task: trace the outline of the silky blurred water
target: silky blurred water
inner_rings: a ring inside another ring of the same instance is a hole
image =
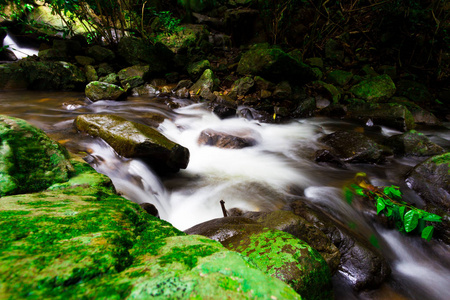
[[[47,132],[50,136],[64,145],[72,152],[84,156],[93,167],[111,178],[118,192],[136,203],[152,203],[158,208],[161,217],[182,230],[207,220],[223,216],[219,201],[224,200],[227,208],[256,211],[270,211],[280,209],[292,201],[301,197],[318,205],[345,224],[352,223],[357,231],[365,237],[376,236],[381,246],[380,250],[388,260],[393,272],[389,282],[376,291],[355,294],[345,286],[345,281],[335,280],[336,299],[450,299],[450,267],[449,248],[434,241],[428,243],[418,237],[406,237],[395,231],[383,229],[376,225],[369,223],[365,217],[344,199],[342,189],[358,172],[366,172],[374,185],[399,185],[409,200],[421,206],[421,200],[404,184],[404,173],[423,159],[412,158],[390,159],[383,165],[355,164],[342,169],[314,162],[315,151],[321,148],[316,139],[323,133],[331,133],[338,129],[361,130],[357,124],[324,118],[295,120],[287,124],[265,124],[240,118],[222,120],[207,110],[200,104],[194,104],[187,100],[164,98],[132,97],[125,101],[100,101],[93,103],[85,99],[81,93],[62,92],[11,91],[0,93],[0,113],[24,119]],[[79,133],[74,129],[73,121],[77,115],[90,113],[115,114],[140,123],[154,125],[151,119],[155,114],[165,119],[157,129],[170,139],[188,148],[191,156],[187,169],[171,176],[159,177],[146,165],[138,160],[120,157],[104,141]],[[241,149],[223,149],[198,144],[198,138],[205,128],[254,139],[257,145]],[[436,142],[448,148],[449,140],[449,130],[423,132]],[[400,133],[384,127],[380,135],[387,136]],[[175,105],[180,107],[174,110],[169,109]]]

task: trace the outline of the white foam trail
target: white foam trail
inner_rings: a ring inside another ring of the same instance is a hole
[[[103,141],[97,143],[93,143],[86,145],[86,149],[90,149],[90,156],[93,161],[91,164],[97,171],[108,176],[112,181],[118,193],[131,200],[139,204],[144,203],[151,203],[157,207],[159,214],[162,219],[167,219],[170,212],[170,206],[168,193],[157,176],[153,173],[149,167],[140,161],[135,159],[125,159],[118,156],[112,148]]]
[[[394,231],[380,231],[381,235],[388,243],[392,251],[396,254],[397,258],[394,262],[393,271],[404,277],[408,280],[412,282],[414,289],[424,291],[427,295],[427,299],[445,300],[450,299],[450,270],[441,265],[442,262],[438,260],[425,251],[423,247],[411,247],[411,241],[409,241],[399,233]]]

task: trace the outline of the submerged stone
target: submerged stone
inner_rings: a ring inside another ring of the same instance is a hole
[[[148,163],[159,171],[178,171],[180,168],[185,169],[189,161],[189,150],[186,148],[168,139],[156,130],[148,126],[130,121],[118,116],[112,115],[81,115],[76,118],[74,123],[77,129],[93,136],[102,138],[120,155],[131,158],[139,158]]]
[[[67,181],[70,173],[73,169],[68,159],[68,152],[60,145],[51,139],[41,130],[31,125],[27,122],[21,119],[0,115],[0,197],[13,194],[20,194],[41,191],[56,183]]]

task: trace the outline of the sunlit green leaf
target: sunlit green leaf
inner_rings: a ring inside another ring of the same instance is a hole
[[[441,222],[441,217],[437,215],[433,214],[428,214],[422,219],[425,221],[437,222]]]
[[[348,204],[352,204],[353,198],[354,197],[353,193],[350,189],[346,188],[344,190],[344,195],[346,200]]]
[[[378,197],[377,200],[377,216],[385,207],[385,203],[384,203],[382,198]]]
[[[430,241],[432,237],[434,231],[434,227],[433,226],[429,226],[425,228],[424,228],[422,232],[421,237],[427,240],[428,241]]]
[[[399,208],[399,213],[401,221],[404,222],[404,216],[406,208],[403,206]]]
[[[391,217],[393,212],[391,208],[390,207],[386,207],[386,211],[385,214],[387,217]]]
[[[405,230],[406,232],[410,232],[414,230],[417,226],[418,224],[418,215],[412,210],[411,210],[407,212],[404,217],[404,222]]]
[[[392,186],[384,188],[384,194],[385,194],[390,197],[395,198],[401,198],[401,190],[400,192],[399,187],[395,186],[392,185]]]

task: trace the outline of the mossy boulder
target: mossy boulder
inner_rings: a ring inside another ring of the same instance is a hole
[[[122,86],[123,87],[127,90],[132,89],[139,86],[144,84],[145,80],[149,79],[150,71],[150,67],[148,66],[137,65],[127,68],[123,69],[118,72],[118,76]]]
[[[255,83],[252,77],[247,76],[239,79],[234,82],[231,88],[231,94],[239,96],[241,96],[245,95],[254,87]]]
[[[400,80],[397,84],[397,95],[405,97],[411,100],[412,102],[420,104],[427,104],[434,100],[433,96],[425,85],[419,82],[410,80]]]
[[[107,48],[98,45],[94,45],[87,50],[87,53],[90,57],[94,58],[97,63],[113,61],[115,59],[115,55],[113,51]]]
[[[327,80],[329,83],[341,86],[343,86],[347,85],[350,81],[352,79],[353,75],[351,72],[349,72],[342,70],[332,70],[327,76]]]
[[[203,60],[201,61],[193,62],[187,66],[187,71],[190,76],[193,80],[197,80],[204,72],[207,69],[211,69],[211,65],[209,61],[207,60]]]
[[[25,89],[28,85],[23,71],[18,64],[14,63],[9,64],[0,64],[0,90],[19,89]]]
[[[434,155],[441,154],[445,152],[443,148],[436,144],[430,141],[428,137],[421,133],[414,130],[411,130],[407,132],[400,135],[396,135],[392,136],[386,140],[386,144],[392,148],[395,154],[399,155],[408,156],[430,156]]]
[[[88,82],[97,81],[98,81],[98,76],[94,66],[90,65],[86,65],[88,66],[85,66],[85,74]]]
[[[330,239],[316,227],[305,219],[289,211],[279,210],[281,211],[267,212],[247,212],[242,215],[242,217],[249,218],[264,226],[266,228],[276,229],[290,234],[304,241],[313,248],[318,251],[320,255],[324,258],[333,274],[337,271],[340,261],[340,255],[339,251],[335,245],[331,243]]]
[[[332,299],[331,278],[331,274],[327,264],[317,251],[301,240],[287,233],[277,230],[268,229],[250,219],[239,217],[225,217],[227,218],[215,219],[197,225],[184,232],[191,234],[201,234],[221,242],[226,248],[243,254],[250,258],[259,268],[274,277],[278,278],[287,283],[292,287],[303,297],[307,299]]]
[[[396,90],[396,86],[392,80],[387,74],[384,74],[379,76],[373,77],[362,81],[351,88],[350,92],[355,95],[355,97],[368,101],[373,102],[380,102],[386,100],[390,98],[395,94]]]
[[[41,130],[34,127],[23,120],[11,117],[0,115],[0,197],[13,194],[20,194],[40,191],[46,189],[52,184],[67,181],[72,167],[68,159],[68,154],[66,150],[55,141],[51,139]]]
[[[68,57],[66,53],[58,49],[55,49],[52,48],[48,49],[40,50],[38,53],[38,58],[39,56],[40,60],[49,61],[63,61],[67,60]]]
[[[406,106],[401,104],[387,103],[381,103],[361,104],[355,103],[347,106],[347,111],[346,118],[366,124],[370,120],[375,125],[379,125],[386,126],[403,131],[414,129],[416,125],[413,116]]]
[[[127,95],[125,90],[119,86],[112,84],[104,82],[98,81],[93,81],[88,84],[85,88],[85,92],[87,99],[88,97],[91,101],[108,100],[122,100],[126,99]]]
[[[129,65],[140,65],[138,64],[148,65],[151,73],[160,73],[166,71],[172,63],[174,54],[164,45],[160,43],[157,43],[153,45],[141,39],[133,37],[123,37],[118,44],[118,53]]]
[[[275,81],[286,80],[293,81],[297,83],[308,82],[317,78],[311,67],[297,60],[286,53],[281,48],[274,46],[270,46],[266,44],[259,44],[252,47],[250,50],[243,54],[241,59],[238,65],[237,72],[242,75],[257,75],[270,80],[277,80]]]
[[[377,163],[382,162],[384,158],[383,151],[384,151],[383,147],[367,137],[364,134],[356,132],[337,131],[335,132],[324,136],[319,139],[319,141],[332,148],[335,155],[344,162],[355,163]]]
[[[241,255],[227,250],[217,242],[198,236],[187,236],[166,222],[149,215],[137,205],[115,194],[109,178],[96,172],[85,163],[77,159],[73,159],[75,174],[66,184],[53,186],[49,191],[25,195],[3,197],[0,202],[0,233],[2,237],[0,244],[0,293],[4,299],[34,298],[39,299],[82,299],[87,298],[132,299],[301,299],[287,284],[263,273]]]
[[[203,73],[201,77],[190,87],[190,89],[194,94],[201,95],[206,92],[212,92],[216,90],[218,81],[215,76],[212,70],[210,69],[206,69]]]
[[[189,150],[186,148],[168,139],[156,130],[148,126],[130,121],[118,116],[112,115],[81,115],[76,118],[74,123],[77,129],[93,136],[102,138],[120,155],[131,158],[139,158],[148,163],[154,168],[159,171],[176,171],[187,168],[189,160]]]
[[[183,28],[179,31],[168,34],[169,33],[162,33],[155,37],[156,41],[161,43],[169,49],[174,53],[185,53],[194,48],[200,46],[203,42],[208,40],[209,32],[206,25],[192,24],[183,24]]]
[[[450,152],[446,152],[446,153],[434,156],[417,165],[408,173],[406,181],[409,187],[418,193],[425,202],[445,211],[450,213]]]
[[[82,90],[85,86],[86,82],[86,78],[83,72],[73,64],[61,61],[54,62],[50,61],[41,61],[23,60],[18,63],[22,70],[25,78],[28,84],[28,89],[45,90]]]

